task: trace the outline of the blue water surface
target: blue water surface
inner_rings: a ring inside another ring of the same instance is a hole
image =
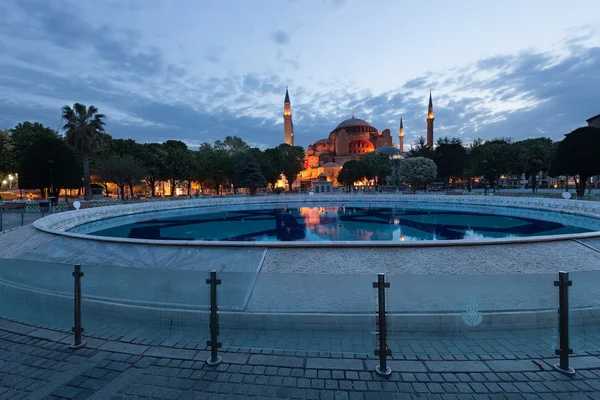
[[[568,225],[555,221],[533,219],[528,217],[446,210],[381,207],[333,206],[300,206],[294,207],[194,213],[173,216],[155,217],[142,216],[135,222],[87,232],[94,235],[142,239],[169,240],[271,241],[394,241],[475,239],[490,238],[506,238],[591,232],[588,228]]]

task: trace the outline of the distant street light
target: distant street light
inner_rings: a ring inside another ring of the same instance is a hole
[[[9,189],[12,189],[12,182],[14,178],[12,175],[10,175],[8,176],[9,184]]]

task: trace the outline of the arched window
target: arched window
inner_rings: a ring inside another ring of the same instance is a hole
[[[315,185],[315,192],[318,193],[319,193],[319,188],[320,190],[319,185]]]
[[[327,186],[326,188],[326,192],[330,192],[331,190],[330,186]]]

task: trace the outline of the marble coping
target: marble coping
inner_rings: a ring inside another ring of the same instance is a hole
[[[431,247],[529,243],[591,238],[600,237],[600,230],[586,233],[495,239],[393,242],[389,241],[289,242],[255,242],[156,240],[107,237],[70,232],[75,227],[92,222],[138,214],[174,210],[205,209],[238,205],[246,207],[250,205],[284,205],[288,203],[299,203],[316,206],[339,205],[368,205],[372,203],[396,205],[400,203],[408,205],[435,204],[437,208],[446,204],[450,210],[462,209],[476,211],[479,206],[513,207],[519,209],[519,215],[525,210],[569,214],[575,217],[586,217],[600,220],[600,202],[543,198],[491,196],[383,194],[324,194],[320,195],[291,195],[244,197],[227,197],[203,198],[175,201],[164,201],[100,207],[77,210],[53,214],[37,220],[32,224],[36,229],[51,234],[80,239],[129,244],[147,244],[167,246],[287,248],[294,247],[302,248],[377,247]]]

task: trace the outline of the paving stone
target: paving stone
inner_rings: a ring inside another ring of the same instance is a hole
[[[304,361],[300,358],[288,356],[281,356],[259,355],[255,354],[250,356],[248,363],[251,365],[272,366],[296,368],[303,367]],[[310,367],[307,365],[308,368],[312,368]]]
[[[485,364],[494,372],[535,372],[540,370],[539,366],[529,360],[496,360],[492,361],[486,361]]]
[[[425,364],[428,370],[432,372],[441,372],[439,373],[447,372],[458,373],[463,372],[467,373],[474,372],[490,372],[490,368],[482,361],[426,361]]]
[[[336,369],[350,370],[359,371],[364,370],[364,366],[362,361],[357,359],[336,359],[314,358],[308,358],[306,362],[306,368],[319,369],[325,369],[329,370]]]

